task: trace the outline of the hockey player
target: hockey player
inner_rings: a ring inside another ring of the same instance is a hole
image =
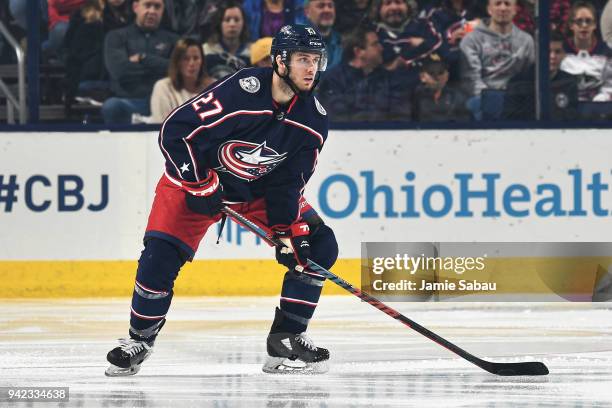
[[[120,339],[120,345],[109,352],[106,359],[112,364],[106,371],[107,376],[133,375],[138,372],[143,361],[151,354],[155,339],[163,325],[172,299],[174,281],[185,262],[191,260],[208,228],[223,218],[221,210],[227,204],[282,240],[287,246],[276,250],[276,260],[288,268],[284,278],[280,301],[267,340],[268,358],[263,367],[264,372],[325,372],[329,351],[316,345],[304,334],[318,301],[324,281],[323,277],[306,269],[302,273],[295,271],[309,258],[329,269],[337,259],[338,249],[334,234],[301,195],[315,168],[318,155],[327,137],[328,123],[325,109],[311,93],[317,84],[319,73],[325,70],[327,57],[322,37],[312,27],[294,24],[282,27],[272,42],[273,68],[252,68],[244,69],[216,83],[172,112],[162,125],[159,137],[160,148],[166,160],[166,169],[158,184],[144,239],[145,247],[139,260],[131,307],[129,339]]]

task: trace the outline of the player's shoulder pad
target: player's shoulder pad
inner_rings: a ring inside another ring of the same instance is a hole
[[[236,95],[238,95],[242,98],[249,95],[256,95],[262,93],[262,90],[266,87],[270,86],[271,77],[272,77],[271,69],[267,68],[244,68],[235,75],[233,79],[232,88],[236,91]]]
[[[259,68],[244,68],[225,78],[220,80],[208,90],[213,91],[216,96],[224,100],[224,102],[232,104],[239,104],[243,103],[247,100],[249,100],[249,96],[254,96],[259,95],[270,80],[265,78],[265,73]]]

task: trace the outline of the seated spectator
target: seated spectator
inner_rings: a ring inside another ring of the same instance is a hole
[[[209,41],[204,44],[203,48],[206,58],[208,74],[215,79],[219,79],[231,74],[247,66],[250,61],[250,48],[251,44],[248,40],[249,36],[248,30],[245,19],[245,13],[238,1],[229,0],[219,5],[213,25],[214,31]]]
[[[134,22],[126,27],[111,31],[106,35],[104,53],[105,64],[110,76],[111,84],[111,89],[116,96],[105,101],[102,110],[105,123],[130,123],[133,113],[145,116],[150,116],[150,104],[149,100],[154,83],[166,75],[168,67],[170,54],[178,38],[176,34],[159,29],[164,5],[162,0],[134,0],[132,5],[135,16]]]
[[[561,33],[553,30],[550,37],[549,69],[550,91],[550,118],[554,120],[572,120],[577,119],[578,93],[578,81],[576,77],[559,69],[566,55],[563,45],[564,39]],[[508,90],[505,97],[504,110],[504,118],[510,119],[529,120],[536,119],[536,100],[535,96],[536,88],[534,67],[530,67],[525,71],[512,78],[508,85]]]
[[[474,11],[473,0],[445,0],[440,7],[432,10],[429,17],[437,32],[441,35],[443,42],[437,52],[448,64],[451,82],[456,82],[459,78],[459,68],[460,54],[459,43],[468,32],[472,31],[475,26],[479,23],[479,15]]]
[[[567,55],[561,66],[562,70],[579,77],[578,89],[580,101],[591,101],[599,92],[603,82],[602,76],[607,57],[611,51],[605,43],[599,39],[596,32],[597,28],[596,11],[591,3],[584,1],[574,3],[571,10],[565,48]]]
[[[396,75],[402,77],[402,81],[406,86],[411,88],[419,83],[419,61],[427,57],[442,45],[442,39],[431,23],[424,19],[417,18],[416,3],[412,0],[377,0],[373,7],[374,19],[377,23],[377,31],[379,39],[383,47],[383,61],[387,70],[395,71]]]
[[[151,98],[151,123],[162,123],[169,114],[177,107],[200,93],[215,81],[207,73],[203,51],[198,41],[190,38],[178,40],[172,53],[168,70],[168,76],[156,82],[154,86]]]
[[[337,16],[335,26],[334,28],[342,35],[348,34],[358,26],[364,26],[370,23],[370,10],[371,0],[337,0],[336,3]]]
[[[328,72],[321,82],[318,93],[318,97],[329,112],[331,121],[367,121],[410,120],[410,96],[401,91],[402,87],[393,82],[393,77],[382,66],[382,47],[378,39],[375,29],[367,27],[358,27],[345,40],[342,62]]]
[[[303,0],[244,0],[242,6],[245,12],[249,29],[250,39],[255,40],[267,36],[272,37],[285,25],[295,23],[304,24],[305,20],[303,6]]]
[[[466,98],[464,94],[458,89],[448,86],[449,73],[447,64],[436,54],[432,54],[429,58],[422,63],[420,74],[420,79],[422,84],[417,87],[414,97],[413,110],[413,117],[414,121],[427,122],[466,121],[470,119],[470,114],[465,106]]]
[[[129,13],[125,11],[127,4],[127,0],[86,0],[82,9],[72,15],[64,40],[64,46],[66,50],[66,61],[67,99],[72,100],[76,94],[94,98],[94,100],[104,99],[110,91],[110,83],[104,63],[104,51],[103,46],[106,33],[113,29],[120,28],[128,24]]]
[[[271,50],[271,46],[273,39],[272,37],[263,37],[254,42],[251,47],[251,53],[250,58],[251,66],[258,67],[272,67]]]
[[[84,0],[48,0],[48,11],[49,33],[48,40],[42,42],[42,46],[43,52],[48,56],[58,56],[63,43],[66,32],[68,29],[69,19],[72,14],[80,9],[86,1]]]
[[[503,108],[503,93],[510,79],[534,63],[535,57],[534,43],[531,36],[518,28],[512,23],[515,12],[515,0],[488,0],[488,11],[491,19],[482,22],[471,32],[464,37],[460,44],[462,59],[461,74],[469,95],[468,106],[476,120],[483,120],[482,99],[482,92],[488,89],[487,96],[495,106],[487,105],[493,116],[501,115]]]
[[[308,21],[322,36],[326,46],[326,50],[328,58],[327,69],[333,68],[335,65],[339,64],[342,56],[342,51],[341,38],[339,33],[335,31],[333,27],[336,19],[335,0],[304,0],[304,13]]]

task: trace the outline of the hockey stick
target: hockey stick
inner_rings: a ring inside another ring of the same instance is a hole
[[[309,269],[329,279],[341,287],[390,316],[461,357],[490,373],[502,376],[547,375],[549,371],[545,364],[538,362],[500,363],[487,361],[477,357],[410,319],[368,294],[363,292],[344,280],[311,260],[307,258],[307,265]],[[273,246],[285,246],[281,241],[268,235],[266,231],[242,215],[226,206],[222,211],[238,223],[258,236]]]

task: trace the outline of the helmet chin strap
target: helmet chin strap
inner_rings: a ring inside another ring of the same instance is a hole
[[[285,66],[287,70],[285,76],[281,75],[278,69],[278,64],[275,60],[272,67],[276,73],[290,88],[294,93],[296,95],[303,98],[311,95],[318,84],[319,80],[319,72],[315,73],[315,78],[313,82],[313,85],[309,91],[301,91],[297,86],[290,78],[290,67],[287,63]]]

